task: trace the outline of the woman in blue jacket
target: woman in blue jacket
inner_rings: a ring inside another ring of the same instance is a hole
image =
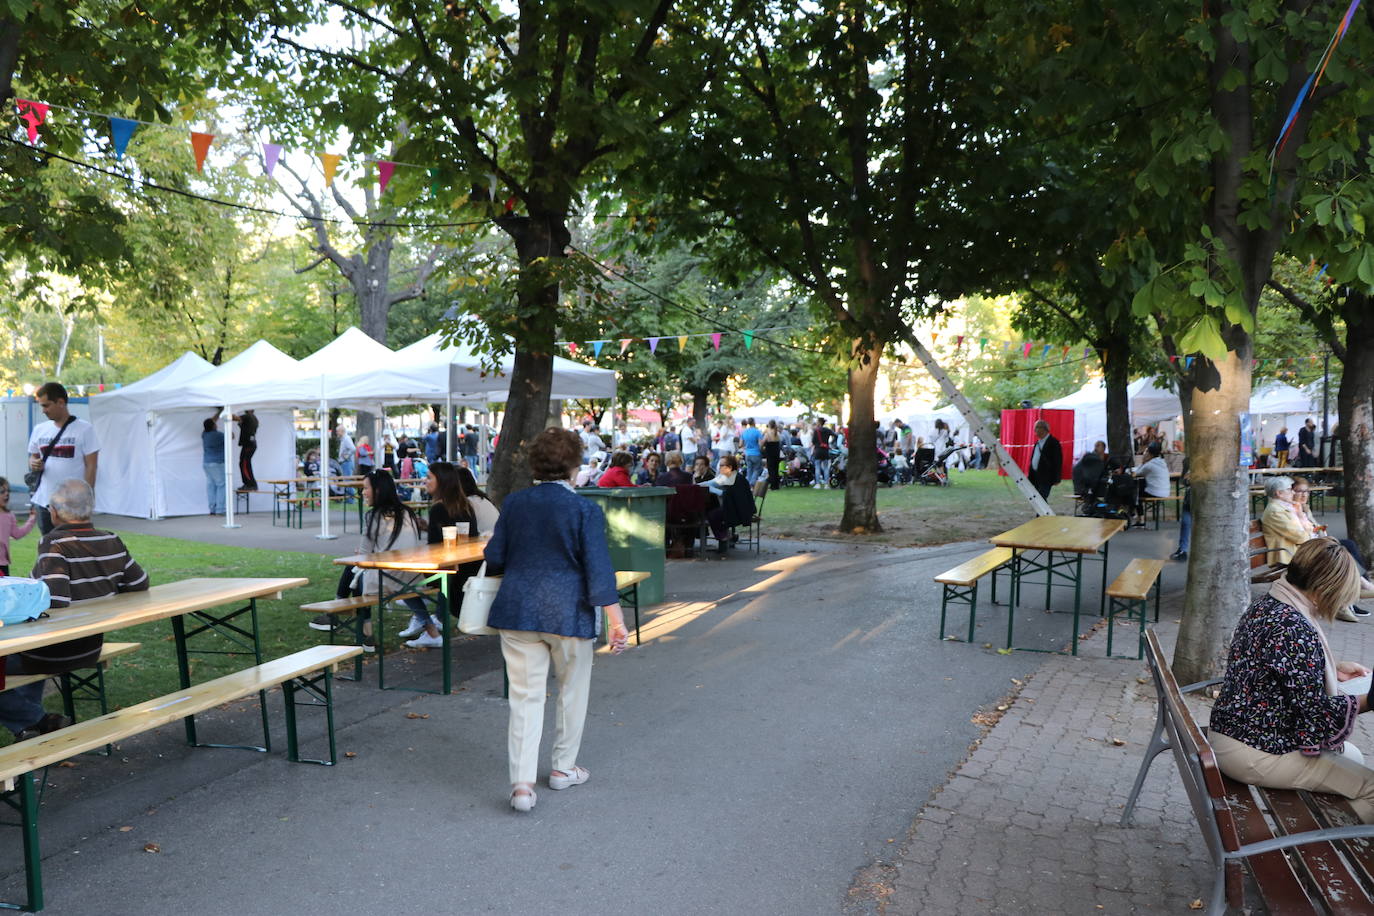
[[[508,496],[485,552],[490,574],[505,576],[488,615],[488,624],[499,631],[509,682],[510,717],[508,739],[511,805],[517,811],[531,811],[537,800],[534,788],[543,721],[548,669],[551,660],[559,682],[557,726],[548,785],[557,791],[588,781],[589,772],[576,764],[586,713],[595,638],[598,630],[598,607],[606,613],[612,653],[624,650],[628,635],[620,607],[601,508],[574,492],[570,480],[581,464],[582,444],[576,432],[549,428],[532,440],[528,460],[536,485]]]

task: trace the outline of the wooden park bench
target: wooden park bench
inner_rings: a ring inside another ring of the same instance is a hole
[[[998,547],[988,551],[934,577],[935,582],[942,584],[942,593],[940,627],[940,640],[945,639],[946,616],[949,602],[967,604],[969,612],[968,627],[968,642],[974,642],[975,616],[979,581],[987,575],[992,574],[992,603],[997,603],[997,572],[1006,567],[1014,557],[1014,549]],[[1010,631],[1008,642],[1010,646]]]
[[[62,698],[65,715],[73,721],[77,719],[75,704],[77,700],[97,702],[102,715],[109,712],[104,680],[104,671],[110,660],[135,652],[141,648],[141,644],[136,642],[104,642],[100,655],[94,665],[58,674],[6,674],[3,690],[7,690],[41,681],[51,677],[57,679],[59,691]]]
[[[1138,558],[1131,561],[1108,587],[1106,593],[1108,600],[1108,626],[1107,657],[1113,657],[1112,647],[1116,614],[1124,612],[1128,621],[1138,616],[1140,633],[1136,658],[1141,658],[1144,654],[1146,621],[1150,594],[1154,595],[1155,622],[1159,621],[1161,582],[1160,577],[1165,564],[1161,559]]]
[[[1175,521],[1181,518],[1182,497],[1177,495],[1159,497],[1147,495],[1143,497],[1143,507],[1151,513],[1155,531],[1159,530],[1161,525],[1161,506],[1172,503],[1175,509]]]
[[[331,674],[337,664],[362,652],[357,646],[318,646],[64,728],[0,749],[0,785],[6,794],[3,799],[19,812],[23,837],[28,911],[40,911],[44,906],[38,828],[38,792],[34,782],[43,782],[43,769],[104,745],[115,743],[226,703],[250,697],[281,685],[285,702],[288,760],[333,766],[337,758],[333,717]],[[324,707],[329,747],[329,759],[305,759],[299,755],[296,716],[297,705]],[[298,689],[312,697],[307,702],[295,699]]]
[[[378,601],[378,594],[372,593],[327,600],[301,605],[300,609],[313,615],[326,614],[353,618],[353,627],[354,645],[361,646],[362,640],[361,620],[356,614],[361,609],[375,607]],[[390,596],[390,600],[398,601],[418,597],[429,597],[441,593],[439,588],[430,587],[412,589]],[[353,677],[344,680],[360,680],[362,671],[361,653],[355,660]],[[329,644],[333,646],[335,630],[331,629],[329,633]],[[375,621],[374,626],[381,627],[381,621]]]
[[[1246,906],[1242,867],[1246,865],[1268,912],[1288,914],[1374,913],[1374,842],[1374,825],[1363,825],[1343,797],[1320,793],[1252,787],[1232,780],[1221,773],[1208,739],[1185,704],[1184,695],[1221,683],[1217,679],[1179,688],[1153,630],[1147,632],[1147,658],[1157,694],[1158,712],[1155,729],[1120,821],[1123,827],[1131,826],[1134,807],[1153,758],[1165,750],[1171,750],[1214,869],[1207,913],[1222,916],[1228,902],[1240,912]]]
[[[1260,521],[1256,519],[1251,519],[1248,527],[1247,560],[1251,584],[1266,584],[1275,581],[1282,576],[1286,568],[1286,564],[1271,564],[1268,560],[1269,548],[1266,542]]]

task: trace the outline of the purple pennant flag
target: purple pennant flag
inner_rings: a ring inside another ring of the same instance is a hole
[[[661,338],[657,337],[649,337],[648,340],[649,346],[652,354],[656,354],[656,348]]]
[[[277,144],[264,142],[263,146],[264,166],[266,174],[269,178],[273,176],[274,169],[279,157],[282,147]]]
[[[110,116],[109,120],[114,152],[117,160],[121,160],[125,152],[138,123],[134,120]]]

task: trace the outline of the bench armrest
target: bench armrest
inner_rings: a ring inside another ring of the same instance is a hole
[[[1181,694],[1187,694],[1199,691],[1209,687],[1223,683],[1223,678],[1216,678],[1194,683],[1179,688]]]
[[[1229,858],[1241,858],[1317,842],[1326,842],[1339,840],[1362,839],[1374,837],[1374,823],[1369,825],[1347,826],[1326,828],[1281,836],[1242,845],[1239,849],[1225,854]]]

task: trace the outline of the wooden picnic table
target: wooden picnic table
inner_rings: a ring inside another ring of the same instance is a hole
[[[1011,563],[1011,595],[1009,603],[1007,648],[1030,648],[1014,646],[1013,631],[1015,614],[1025,576],[1045,572],[1046,608],[1050,607],[1053,585],[1072,586],[1074,591],[1072,654],[1078,653],[1078,634],[1081,606],[1082,564],[1085,556],[1097,557],[1102,562],[1102,592],[1099,615],[1105,610],[1109,548],[1111,538],[1126,528],[1125,520],[1061,516],[1041,516],[988,539],[995,546],[1011,548],[1013,552]]]
[[[306,578],[193,578],[153,586],[145,591],[124,593],[77,603],[68,607],[49,611],[47,616],[34,621],[0,627],[0,657],[163,619],[172,619],[182,689],[191,687],[189,656],[193,654],[253,654],[255,666],[263,664],[256,603],[259,598],[280,598],[285,590],[309,584]],[[191,649],[188,640],[203,634],[216,634],[239,647],[239,651]],[[187,743],[197,745],[194,718],[186,717]],[[268,724],[265,700],[262,709],[265,749],[268,744]],[[248,603],[224,614],[211,613],[211,608]],[[246,613],[249,619],[246,627],[235,620]],[[193,616],[194,626],[188,631],[185,617]]]

